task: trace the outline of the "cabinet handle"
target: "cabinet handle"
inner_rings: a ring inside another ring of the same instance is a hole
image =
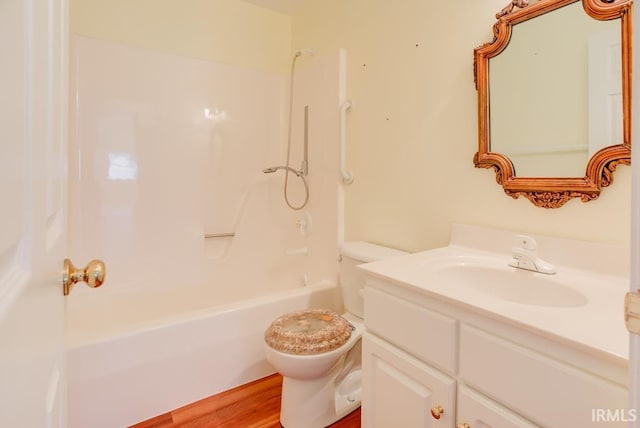
[[[467,423],[460,423],[462,424],[458,424],[456,428],[471,428],[471,426]]]
[[[438,405],[433,407],[432,406],[431,411],[432,417],[436,419],[440,419],[441,416],[444,412],[444,410],[442,406],[440,405]]]

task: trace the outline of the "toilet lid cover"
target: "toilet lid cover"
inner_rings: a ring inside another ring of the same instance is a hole
[[[352,331],[352,326],[345,318],[333,311],[324,309],[312,309],[287,313],[274,320],[265,333],[265,340],[268,345],[279,351],[290,354],[306,355],[324,353],[340,347],[349,339]]]

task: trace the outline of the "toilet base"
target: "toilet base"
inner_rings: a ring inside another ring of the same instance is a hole
[[[335,380],[342,367],[339,363],[336,368],[328,376],[312,381],[306,380],[302,381],[290,378],[283,377],[280,422],[284,428],[322,428],[330,425],[349,414],[360,406],[360,392],[359,379],[359,370],[344,378],[340,385],[336,385]]]

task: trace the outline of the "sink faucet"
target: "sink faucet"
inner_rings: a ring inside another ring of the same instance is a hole
[[[508,265],[516,268],[528,270],[545,274],[554,274],[557,272],[555,266],[542,260],[537,254],[537,242],[532,238],[525,235],[516,235],[512,249],[512,258]]]

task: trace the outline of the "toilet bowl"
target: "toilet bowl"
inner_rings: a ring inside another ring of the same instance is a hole
[[[365,323],[352,317],[350,321],[354,328],[348,340],[337,348],[330,351],[313,354],[298,355],[281,352],[266,344],[265,347],[268,361],[283,377],[280,421],[285,428],[324,427],[331,424],[357,408],[360,404],[360,377],[361,359],[360,342]],[[348,314],[344,314],[343,318],[347,319]],[[357,353],[351,351],[357,349]]]
[[[362,293],[365,277],[355,268],[359,264],[405,254],[400,251],[364,242],[347,242],[340,247],[340,260],[339,281],[346,312],[341,315],[327,309],[311,309],[287,313],[275,319],[265,333],[265,350],[268,362],[283,376],[280,422],[286,428],[319,428],[328,426],[345,416],[360,406],[361,394],[361,340],[364,329],[364,301]]]

